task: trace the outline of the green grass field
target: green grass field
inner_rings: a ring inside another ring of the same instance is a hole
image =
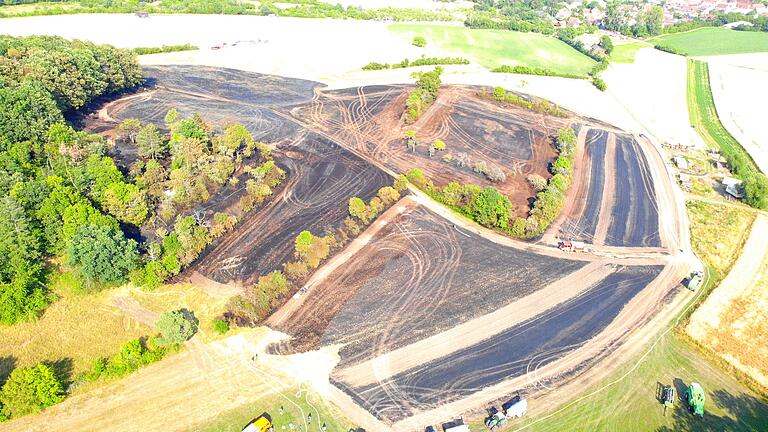
[[[619,45],[615,45],[613,50],[610,55],[609,59],[611,62],[626,63],[633,63],[638,50],[642,48],[652,48],[652,45],[642,42],[632,42]]]
[[[240,432],[247,423],[263,413],[267,413],[271,416],[275,432],[298,432],[299,424],[304,432],[321,432],[320,426],[325,422],[328,432],[346,432],[354,429],[352,423],[335,408],[322,401],[321,397],[314,393],[295,388],[287,391],[282,395],[274,394],[261,399],[255,403],[246,405],[221,414],[207,423],[198,425],[190,430],[197,432]],[[306,423],[308,413],[312,413],[312,420],[311,424]],[[283,413],[279,413],[282,405]],[[292,423],[294,428],[289,428]]]
[[[454,55],[465,56],[490,69],[503,65],[519,65],[540,68],[546,68],[562,73],[586,75],[596,62],[556,38],[535,33],[527,33],[498,30],[474,30],[457,26],[414,24],[393,24],[389,26],[390,31],[410,41],[415,36],[424,36],[427,40],[427,47],[434,46],[449,51]]]
[[[732,54],[760,52],[768,52],[768,33],[760,32],[739,31],[720,28],[703,28],[691,31],[659,36],[648,40],[653,43],[671,47],[678,51],[693,56],[706,56]]]
[[[612,431],[616,432],[645,431],[768,431],[768,402],[736,381],[725,372],[710,363],[698,348],[681,336],[671,332],[666,335],[648,356],[625,379],[601,392],[582,400],[547,417],[531,418],[513,423],[504,430],[511,432],[519,430],[530,431]],[[679,397],[691,380],[700,383],[706,391],[705,414],[703,418],[695,417],[685,409],[684,402],[678,399],[673,408],[664,415],[663,406],[657,398],[658,385],[673,385]],[[635,362],[630,362],[603,383],[584,392],[584,396],[624,375]],[[476,430],[484,430],[483,426],[477,425]]]
[[[708,66],[706,62],[689,59],[688,64],[687,91],[687,104],[691,123],[710,148],[723,150],[729,152],[740,153],[747,166],[751,171],[760,172],[748,154],[738,142],[724,127],[719,119],[711,92]]]

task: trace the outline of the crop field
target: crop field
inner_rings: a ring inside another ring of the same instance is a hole
[[[763,32],[741,31],[719,28],[702,28],[691,31],[664,35],[651,39],[654,43],[669,47],[692,56],[709,56],[746,53],[763,52],[768,51],[768,34]]]
[[[648,163],[636,140],[630,136],[590,128],[586,133],[584,169],[581,184],[576,184],[577,190],[573,205],[559,229],[559,238],[585,241],[593,244],[613,246],[654,247],[661,246],[655,189],[650,176]]]
[[[428,45],[433,44],[445,51],[472,59],[489,69],[504,65],[518,65],[539,68],[547,68],[562,73],[586,76],[594,64],[593,60],[556,38],[540,34],[500,30],[491,30],[471,29],[461,26],[418,24],[393,24],[388,27],[390,31],[410,41],[415,36],[422,36],[426,38]]]
[[[444,90],[434,108],[414,125],[404,127],[400,121],[408,88],[400,86],[378,86],[325,92],[309,105],[293,108],[290,113],[296,118],[322,130],[341,143],[384,164],[395,172],[404,172],[413,168],[420,168],[429,179],[442,186],[452,181],[482,185],[492,185],[511,198],[515,216],[525,216],[529,208],[528,200],[535,194],[525,178],[530,174],[538,174],[546,178],[551,176],[547,168],[557,155],[553,145],[553,137],[559,129],[580,120],[558,118],[539,114],[519,108],[502,108],[477,96],[478,88],[452,87]],[[484,162],[488,168],[496,167],[505,172],[506,180],[493,183],[484,175],[473,170],[474,164]],[[408,149],[403,136],[407,130],[415,131],[419,143],[415,150]],[[446,149],[429,156],[429,147],[436,139],[446,143]],[[460,154],[466,155],[468,161],[461,167],[457,161]]]
[[[579,296],[563,304],[493,337],[447,356],[362,388],[345,388],[370,411],[379,417],[392,421],[413,415],[413,411],[433,408],[441,404],[470,394],[509,378],[523,375],[558,359],[579,347],[606,327],[615,317],[623,306],[655,278],[661,271],[661,266],[637,266],[620,268]]]
[[[304,349],[315,348],[319,345],[345,344],[341,350],[342,364],[353,364],[443,331],[481,315],[486,314],[544,287],[555,280],[581,268],[586,262],[551,258],[500,246],[477,236],[468,234],[426,209],[419,207],[403,214],[398,221],[387,225],[373,240],[342,267],[327,277],[308,300],[287,321],[288,325],[278,329],[294,335],[296,344]]]
[[[633,63],[636,55],[637,51],[643,48],[652,48],[652,45],[642,42],[633,42],[629,43],[626,43],[614,45],[614,48],[609,57],[610,62],[625,63]]]

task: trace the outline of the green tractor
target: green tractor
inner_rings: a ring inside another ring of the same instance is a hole
[[[507,423],[507,419],[503,412],[497,412],[496,412],[485,420],[485,423],[488,428],[493,429],[500,427]]]
[[[689,410],[698,416],[703,417],[704,413],[704,409],[705,395],[704,391],[700,384],[693,382],[685,392],[685,400],[687,401]]]

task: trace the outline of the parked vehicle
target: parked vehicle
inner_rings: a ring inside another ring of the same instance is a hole
[[[584,242],[575,241],[571,241],[563,241],[559,242],[558,247],[561,251],[568,252],[586,252],[586,246]]]
[[[269,418],[263,413],[262,415],[252,421],[242,429],[242,432],[267,432],[272,428],[272,424]]]

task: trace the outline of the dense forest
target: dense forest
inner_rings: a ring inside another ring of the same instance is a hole
[[[45,285],[49,266],[53,265],[49,257],[62,256],[68,248],[75,248],[90,236],[97,235],[108,240],[113,248],[136,247],[124,237],[116,218],[101,211],[95,199],[102,196],[108,186],[105,182],[109,159],[104,156],[104,144],[101,138],[74,131],[64,124],[64,115],[85,106],[99,96],[123,91],[141,84],[140,70],[133,54],[127,51],[80,41],[71,42],[55,37],[34,37],[22,38],[0,37],[0,323],[10,324],[39,313],[50,300]]]

